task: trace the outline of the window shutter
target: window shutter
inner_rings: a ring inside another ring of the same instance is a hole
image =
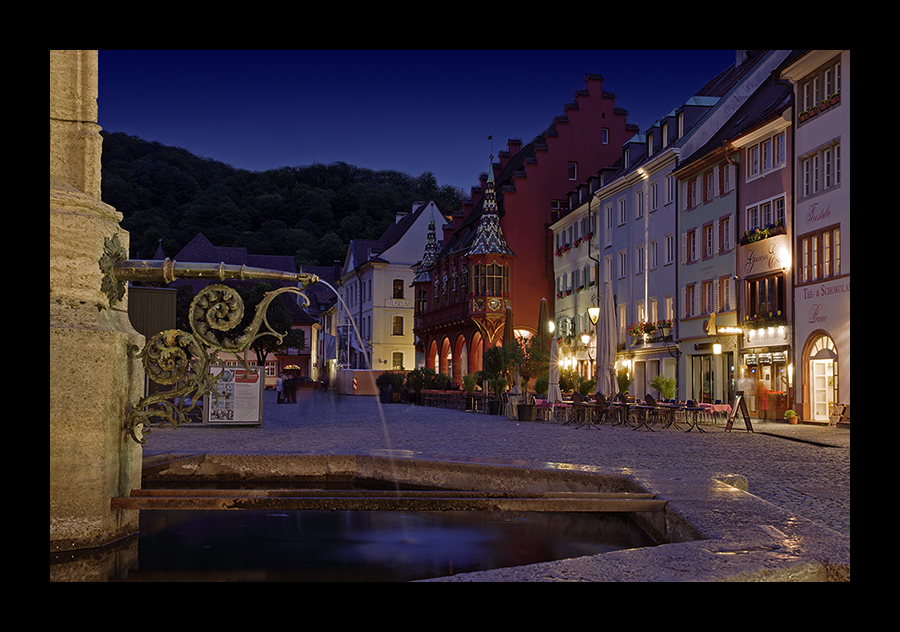
[[[736,296],[735,298],[736,285],[733,279],[729,277],[727,280],[728,294],[729,305],[731,310],[736,310]]]
[[[719,219],[715,219],[713,226],[713,254],[719,254],[720,250],[719,225]]]
[[[681,238],[681,264],[685,264],[687,260],[686,245],[686,241],[687,237],[686,233],[682,233]]]
[[[713,285],[713,300],[712,311],[717,313],[721,311],[719,307],[720,305],[719,301],[720,299],[719,284],[718,280],[715,280],[712,285]]]

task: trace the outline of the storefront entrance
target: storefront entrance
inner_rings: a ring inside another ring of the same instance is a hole
[[[734,355],[731,351],[719,354],[694,355],[690,357],[691,364],[690,389],[690,399],[704,403],[730,403],[734,397]]]
[[[808,377],[809,375],[808,385],[810,408],[810,420],[817,422],[828,422],[833,409],[837,387],[837,356],[833,341],[827,336],[819,336],[811,346],[809,352]]]
[[[786,409],[790,407],[789,373],[787,360],[788,354],[786,350],[773,351],[767,348],[751,349],[743,357],[743,372],[747,380],[743,380],[745,391],[749,388],[751,395],[748,399],[751,414],[761,419],[772,420],[781,420]]]

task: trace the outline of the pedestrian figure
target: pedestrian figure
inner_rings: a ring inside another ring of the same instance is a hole
[[[289,378],[286,380],[285,391],[284,395],[287,403],[296,403],[296,395],[297,379],[295,375],[291,374]]]
[[[277,396],[277,404],[283,403],[283,374],[279,374],[276,378],[275,388]]]

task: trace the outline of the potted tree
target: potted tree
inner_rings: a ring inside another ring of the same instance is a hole
[[[676,396],[676,382],[675,378],[671,378],[660,375],[653,378],[650,383],[651,387],[658,391],[659,395],[665,400],[673,400]]]
[[[379,375],[376,379],[376,385],[379,389],[380,397],[382,403],[394,403],[400,401],[400,396],[405,377],[401,374],[386,372]]]
[[[418,368],[407,373],[407,387],[415,393],[415,404],[421,404],[421,391],[432,386],[435,374],[434,370],[425,368]]]
[[[633,382],[633,379],[629,373],[628,370],[623,368],[618,371],[617,376],[617,382],[620,393],[627,396],[628,390],[630,386]]]
[[[789,422],[787,423],[794,425],[798,424],[800,420],[799,417],[795,411],[791,409],[787,409],[784,414],[784,418]]]
[[[463,388],[467,395],[466,398],[466,410],[474,410],[474,393],[477,383],[477,374],[473,373],[466,373],[462,377]]]
[[[548,370],[549,350],[543,339],[535,334],[524,341],[515,357],[517,370],[522,380],[522,385],[525,396],[524,402],[518,405],[518,417],[520,421],[533,421],[535,417],[535,405],[528,392],[528,385],[531,379]]]
[[[483,353],[483,368],[480,379],[488,381],[490,389],[495,393],[496,399],[489,402],[489,411],[493,414],[499,414],[502,394],[509,382],[508,377],[510,371],[515,365],[516,352],[518,348],[517,343],[508,343],[503,346],[493,346]]]

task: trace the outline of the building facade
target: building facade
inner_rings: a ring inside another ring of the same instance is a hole
[[[416,298],[415,332],[422,345],[425,367],[448,376],[459,384],[463,375],[482,369],[482,356],[487,347],[501,343],[507,310],[511,307],[510,279],[514,276],[516,256],[505,240],[498,217],[493,179],[489,177],[478,222],[468,230],[457,231],[447,245],[438,252],[433,219],[429,226],[425,252],[412,283]]]
[[[558,299],[555,318],[585,329],[585,309],[599,298],[591,293],[579,297],[583,277],[590,288],[592,265],[597,288],[609,280],[613,291],[620,350],[616,370],[626,369],[634,379],[631,392],[642,397],[649,391],[649,382],[656,376],[677,377],[680,398],[687,398],[697,382],[697,398],[704,394],[703,374],[710,371],[709,362],[684,357],[687,348],[712,355],[714,342],[706,339],[710,313],[728,306],[729,318],[735,323],[732,294],[736,290],[728,280],[734,272],[734,246],[726,216],[734,214],[734,185],[727,179],[733,172],[717,163],[703,164],[700,173],[690,173],[680,180],[675,173],[682,160],[702,150],[785,57],[788,51],[738,52],[735,65],[710,80],[693,98],[663,117],[642,134],[635,134],[621,146],[621,157],[615,169],[599,170],[597,184],[585,183],[591,198],[551,226],[557,248],[554,264]],[[589,249],[572,249],[575,233],[583,223],[590,234]],[[659,324],[673,324],[672,338],[662,335]],[[579,363],[591,350],[591,345],[574,354]],[[719,399],[711,385],[706,385],[706,398]],[[711,241],[704,252],[703,234]],[[682,272],[689,274],[686,283],[679,278]]]
[[[343,369],[384,371],[388,370],[409,371],[416,367],[416,354],[413,330],[414,300],[411,286],[414,276],[413,267],[421,258],[421,244],[425,242],[430,218],[442,215],[432,200],[428,203],[416,202],[409,213],[400,214],[392,225],[376,240],[351,240],[340,276],[339,291],[342,300],[338,302],[333,320],[337,331],[335,345],[337,364]]]
[[[781,78],[791,83],[794,95],[794,128],[793,140],[794,196],[793,273],[794,283],[793,376],[795,383],[795,409],[803,420],[828,422],[835,403],[850,404],[850,60],[850,50],[809,50],[781,70]]]
[[[416,332],[425,352],[425,366],[453,376],[458,383],[464,373],[479,371],[485,345],[501,344],[507,306],[512,309],[515,331],[533,333],[537,328],[541,298],[554,301],[555,285],[552,267],[552,239],[546,227],[561,213],[568,210],[568,193],[582,178],[616,162],[622,144],[638,129],[626,122],[627,112],[615,106],[615,96],[603,91],[602,76],[588,74],[585,80],[585,89],[575,93],[575,100],[565,106],[564,114],[555,118],[551,126],[527,144],[513,138],[481,177],[480,185],[472,188],[472,197],[448,222],[436,227],[436,242],[442,243],[435,256],[436,267],[430,274],[431,289],[419,284],[415,290],[428,298],[417,302]],[[489,190],[500,232],[511,254],[499,259],[489,257],[475,266],[468,253],[484,218],[489,215],[486,202]],[[440,292],[434,287],[440,281]]]

